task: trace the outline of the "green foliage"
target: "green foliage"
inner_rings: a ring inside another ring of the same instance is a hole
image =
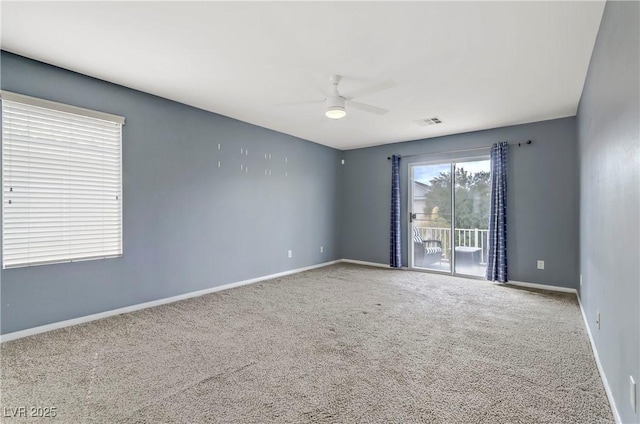
[[[488,225],[489,215],[490,173],[484,171],[473,173],[466,171],[462,168],[455,168],[455,195],[456,217],[455,228],[473,228],[486,229]],[[427,185],[424,213],[429,227],[450,227],[451,219],[451,184],[450,173],[446,172],[432,178]]]

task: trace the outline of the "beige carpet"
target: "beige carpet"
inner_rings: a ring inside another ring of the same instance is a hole
[[[337,265],[1,344],[2,407],[56,407],[57,417],[39,422],[74,423],[267,423],[605,423],[613,420],[574,295],[552,295],[509,288],[485,282],[403,271],[395,271],[348,265]],[[28,422],[27,418],[3,418],[3,422]]]

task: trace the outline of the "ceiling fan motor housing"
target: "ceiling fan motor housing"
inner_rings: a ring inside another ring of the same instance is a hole
[[[331,96],[327,97],[326,102],[327,108],[331,108],[336,107],[344,109],[345,107],[345,98],[340,96]]]
[[[343,118],[346,114],[345,107],[345,98],[340,96],[329,96],[326,100],[326,110],[325,115],[330,118],[335,119]]]

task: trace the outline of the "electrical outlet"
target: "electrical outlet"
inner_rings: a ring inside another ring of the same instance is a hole
[[[580,274],[580,282],[579,280],[580,284],[580,287],[582,287],[583,281],[583,276],[584,275]]]
[[[537,269],[542,270],[544,270],[544,261],[542,260],[538,260],[537,263]]]
[[[288,250],[288,258],[292,258],[292,250]]]
[[[323,253],[324,251],[324,247],[322,246],[320,246],[320,253]]]
[[[601,328],[601,322],[600,313],[598,310],[597,313],[596,322],[598,330]]]
[[[635,382],[632,375],[631,377],[630,375],[630,400],[632,409],[636,414],[637,412],[637,387]]]

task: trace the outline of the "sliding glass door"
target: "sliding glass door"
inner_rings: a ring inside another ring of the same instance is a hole
[[[451,272],[450,249],[450,232],[452,216],[451,211],[452,201],[451,182],[451,164],[447,163],[440,164],[429,164],[410,167],[412,186],[410,225],[412,243],[410,243],[414,268],[420,268],[438,271]]]
[[[486,156],[463,161],[434,163],[418,163],[409,165],[410,203],[409,247],[411,268],[480,277],[485,275],[487,251],[487,241],[490,199],[490,161]]]

